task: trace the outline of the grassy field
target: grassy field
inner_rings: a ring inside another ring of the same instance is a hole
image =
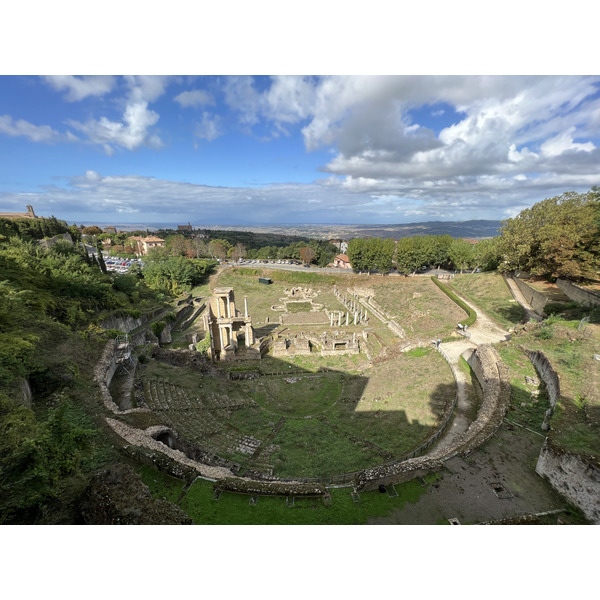
[[[519,335],[511,340],[507,349],[502,346],[501,353],[504,359],[506,355],[510,367],[511,354],[518,354],[515,346],[520,345],[531,350],[541,350],[553,363],[559,374],[561,385],[561,399],[551,420],[550,436],[552,440],[569,451],[594,456],[600,458],[600,362],[592,359],[597,350],[600,337],[596,329],[589,328],[590,336],[577,329],[579,321],[565,321],[555,317],[551,317],[540,327]],[[525,407],[539,413],[544,407]],[[539,414],[535,418],[539,420]]]
[[[321,498],[296,498],[288,500],[284,497],[259,496],[255,504],[250,504],[250,497],[246,495],[223,492],[217,501],[214,495],[213,483],[203,480],[197,480],[187,491],[182,482],[150,467],[142,467],[140,475],[155,497],[168,499],[179,505],[193,520],[195,524],[218,525],[312,525],[322,524],[339,525],[365,524],[369,518],[386,515],[408,503],[415,503],[427,489],[415,481],[394,486],[397,496],[391,497],[387,494],[374,491],[361,493],[358,502],[354,502],[349,489],[331,489],[331,502],[326,502]],[[433,481],[436,476],[429,476],[427,481]]]
[[[444,282],[479,307],[493,320],[499,325],[505,328],[510,328],[520,322],[524,315],[524,311],[512,296],[501,274],[495,273],[464,274],[457,275],[451,280]]]
[[[375,292],[374,299],[406,332],[408,336],[433,337],[443,337],[453,332],[458,322],[464,321],[466,313],[436,287],[429,277],[411,277],[405,278],[395,277],[393,278],[379,278],[373,288]]]

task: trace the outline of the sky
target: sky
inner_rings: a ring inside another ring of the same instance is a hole
[[[233,75],[240,54],[221,72],[206,68],[207,75],[182,75],[177,73],[203,72],[202,68],[175,70],[169,75],[117,75],[118,61],[92,75],[52,75],[71,66],[52,61],[36,72],[37,61],[26,63],[24,70],[0,75],[0,211],[24,211],[29,203],[40,216],[54,216],[75,223],[232,225],[285,224],[390,224],[440,220],[505,219],[543,199],[569,191],[583,192],[600,183],[600,76],[581,74],[454,75],[434,73],[401,75],[354,75],[351,70],[339,75],[304,75],[295,62],[289,74],[271,75],[252,61]],[[147,62],[138,72],[149,73]]]

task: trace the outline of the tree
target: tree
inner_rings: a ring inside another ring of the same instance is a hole
[[[596,186],[584,195],[569,191],[559,196],[546,199],[521,212],[516,218],[505,220],[498,243],[498,249],[502,259],[499,268],[504,271],[517,270],[528,271],[535,275],[545,275],[570,278],[596,278],[600,267],[600,190]]]
[[[82,230],[82,234],[85,235],[94,236],[99,235],[103,233],[103,230],[97,226],[88,226],[90,227],[86,227]]]
[[[101,247],[99,243],[96,247],[97,251],[97,260],[101,270],[103,274],[107,274],[107,268],[103,257]]]
[[[473,261],[471,266],[474,270],[480,268],[485,271],[490,271],[498,268],[499,260],[497,245],[498,238],[480,240],[474,247],[474,252]]]
[[[455,268],[461,271],[468,269],[473,261],[474,253],[473,245],[470,243],[462,239],[455,239],[451,244],[448,250],[449,257]]]
[[[300,257],[302,261],[306,264],[310,264],[316,257],[316,252],[313,247],[305,246],[300,251]]]
[[[216,239],[209,242],[209,247],[212,257],[216,259],[225,259],[230,248],[231,248],[231,244],[227,240],[221,239]]]
[[[385,274],[389,272],[392,268],[393,264],[393,260],[395,249],[395,241],[391,239],[385,239],[382,243],[380,250],[380,254],[377,261],[377,268],[380,273]]]
[[[169,249],[169,253],[173,256],[187,256],[187,251],[190,247],[189,241],[182,235],[175,235],[167,238],[166,245]]]
[[[235,247],[230,250],[231,257],[234,261],[238,261],[238,260],[246,257],[247,251],[246,253],[246,248],[242,243],[238,243]]]

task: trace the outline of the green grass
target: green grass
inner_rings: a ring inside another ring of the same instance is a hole
[[[474,372],[466,360],[461,356],[458,363],[459,368],[467,377],[466,394],[470,407],[466,415],[466,416],[470,421],[474,421],[476,419],[481,402],[482,394],[481,386]]]
[[[249,505],[249,496],[223,492],[218,501],[213,499],[213,483],[198,479],[191,487],[179,505],[192,519],[195,524],[232,525],[316,525],[320,524],[339,525],[365,524],[370,518],[388,515],[391,511],[401,508],[408,503],[415,503],[427,489],[415,481],[395,486],[399,496],[391,498],[386,494],[375,491],[360,493],[360,502],[354,503],[349,488],[331,489],[331,504],[327,505],[322,498],[294,498],[294,507],[286,506],[286,497],[259,496],[255,505]]]
[[[256,402],[267,411],[281,416],[292,417],[302,417],[319,414],[334,404],[339,398],[341,391],[340,373],[328,374],[291,375],[287,377],[263,377],[256,384],[256,392],[252,395]]]
[[[560,377],[561,397],[551,420],[549,435],[551,442],[565,451],[600,458],[600,427],[598,420],[600,405],[598,363],[593,358],[593,354],[597,352],[598,339],[587,337],[577,331],[578,321],[565,321],[555,316],[550,316],[541,328],[536,328],[515,338],[507,345],[502,344],[499,349],[502,358],[513,370],[515,361],[510,355],[519,353],[517,343],[528,349],[542,351],[549,359],[556,369]],[[538,414],[534,419],[539,422],[543,409],[549,405],[540,393],[538,404],[534,405],[521,383],[513,382],[513,393],[518,405],[509,415],[514,412],[518,415],[521,409]],[[551,331],[551,335],[540,337],[539,332],[543,330]],[[526,407],[521,407],[520,403],[525,403]],[[529,366],[530,374],[534,367]]]
[[[544,419],[544,415],[549,406],[549,400],[544,385],[531,362],[521,349],[515,346],[502,344],[497,348],[504,364],[508,367],[511,386],[511,397],[507,417],[520,424],[539,431]],[[539,392],[537,396],[531,393],[538,391],[538,386],[531,385],[526,383],[526,376],[540,380]]]
[[[311,302],[287,302],[286,305],[287,312],[291,313],[310,312],[312,308]]]
[[[471,326],[476,322],[477,317],[477,313],[460,299],[451,289],[439,282],[439,281],[436,277],[432,276],[431,280],[454,302],[467,313],[468,317],[464,322],[464,325]]]
[[[408,351],[406,353],[407,356],[416,357],[422,357],[427,355],[431,352],[431,348],[422,347],[418,347]]]
[[[491,273],[487,273],[457,275],[447,284],[483,310],[487,316],[505,328],[511,328],[521,321],[525,312],[512,296],[504,278],[496,272]]]
[[[355,471],[372,466],[382,461],[374,452],[367,447],[354,443],[347,437],[331,429],[327,424],[315,419],[288,419],[272,441],[279,448],[272,456],[270,460],[274,467],[274,471],[281,477],[320,477]]]

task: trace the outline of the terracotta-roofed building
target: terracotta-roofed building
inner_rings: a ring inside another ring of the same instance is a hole
[[[165,242],[164,240],[155,236],[142,237],[138,236],[131,236],[126,239],[137,242],[137,247],[136,254],[141,255],[146,255],[150,249],[164,246]]]
[[[352,269],[352,266],[350,262],[349,257],[345,254],[339,254],[341,255],[337,255],[334,259],[334,268]]]

